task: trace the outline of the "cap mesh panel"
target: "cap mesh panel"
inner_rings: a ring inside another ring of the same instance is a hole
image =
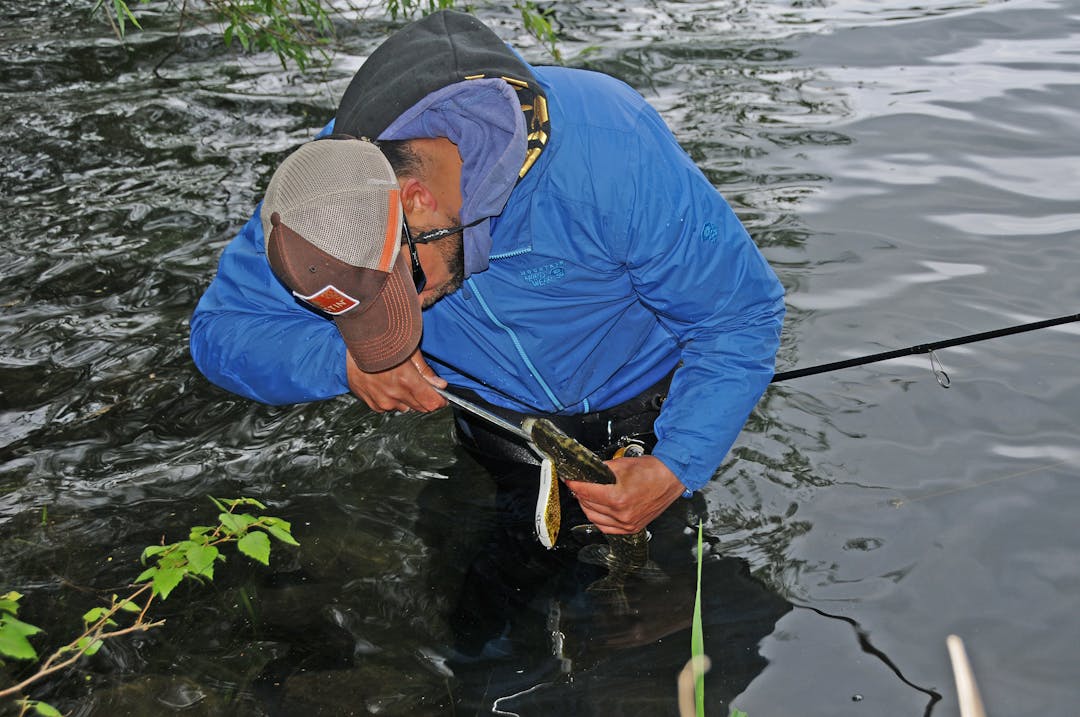
[[[320,249],[353,266],[378,268],[389,224],[393,224],[395,237],[400,233],[400,212],[391,218],[389,192],[399,187],[388,161],[373,144],[360,140],[335,140],[310,142],[289,156],[276,171],[267,190],[262,211],[264,235],[269,236],[271,214],[277,212],[284,223]]]

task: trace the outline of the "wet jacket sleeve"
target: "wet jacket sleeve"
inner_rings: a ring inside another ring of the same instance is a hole
[[[348,392],[346,373],[346,349],[338,331],[331,321],[299,304],[273,274],[266,259],[262,227],[258,207],[254,215],[226,248],[221,258],[216,276],[196,307],[191,322],[190,350],[198,369],[217,386],[254,400],[277,405],[324,399]]]
[[[652,309],[680,346],[682,361],[654,429],[659,440],[654,452],[691,491],[703,487],[718,468],[773,376],[784,311],[783,287],[726,202],[676,142],[660,117],[650,108],[642,110],[637,124],[638,152],[633,181],[623,184],[631,207],[622,250],[640,300]]]

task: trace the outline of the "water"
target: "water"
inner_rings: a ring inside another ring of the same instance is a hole
[[[7,239],[0,248],[0,589],[25,592],[23,617],[48,629],[45,642],[75,633],[81,613],[136,575],[141,548],[214,519],[208,495],[257,497],[293,523],[300,550],[276,549],[270,570],[233,557],[211,585],[184,587],[154,610],[166,627],[116,644],[33,694],[77,715],[474,714],[673,714],[675,674],[688,655],[693,582],[692,524],[705,524],[706,651],[715,659],[707,684],[708,714],[726,715],[730,702],[751,715],[957,715],[945,635],[963,636],[991,714],[1074,715],[1080,632],[1072,610],[1080,583],[1077,335],[1076,325],[940,351],[953,387],[940,389],[924,355],[773,385],[710,488],[657,521],[653,552],[670,581],[631,590],[634,619],[608,619],[581,592],[595,575],[568,556],[537,556],[506,508],[523,498],[500,490],[454,445],[447,415],[378,417],[348,399],[280,409],[254,405],[208,386],[186,356],[187,320],[228,239],[250,212],[277,161],[328,119],[349,78],[390,26],[380,19],[338,28],[346,49],[323,76],[284,72],[269,55],[237,60],[210,31],[191,30],[177,44],[168,19],[149,17],[127,53],[75,2],[1,7],[0,203]],[[618,74],[646,95],[737,210],[787,286],[789,315],[778,365],[785,370],[1076,312],[1080,286],[1080,4],[1074,1],[956,2],[732,2],[556,3],[568,63]],[[482,15],[535,62],[548,59],[522,33],[511,11],[488,10]],[[466,662],[448,647],[474,651],[487,644],[485,658]]]

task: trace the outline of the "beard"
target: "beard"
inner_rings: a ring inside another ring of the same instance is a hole
[[[450,278],[444,283],[437,287],[432,287],[432,293],[423,300],[421,308],[427,309],[443,298],[455,292],[463,285],[464,277],[463,233],[459,232],[430,243],[429,246],[437,250],[441,259],[446,265]]]

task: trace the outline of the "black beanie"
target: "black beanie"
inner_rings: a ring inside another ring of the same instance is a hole
[[[335,132],[375,139],[400,115],[432,92],[461,81],[478,77],[507,78],[526,85],[534,94],[543,94],[535,77],[527,65],[488,27],[471,15],[454,11],[439,11],[407,25],[384,41],[358,70],[344,94],[336,115]]]

